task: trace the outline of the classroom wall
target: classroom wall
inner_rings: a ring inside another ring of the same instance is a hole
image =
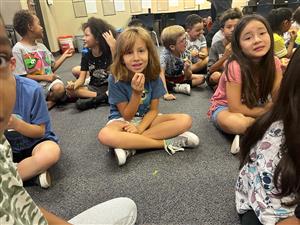
[[[0,0],[0,12],[6,24],[11,25],[13,22],[13,17],[15,12],[21,9],[22,9],[21,3],[20,1],[16,1]]]
[[[138,14],[147,13],[149,9],[144,9],[140,12],[132,13],[129,0],[125,0],[125,12],[116,12],[116,15],[108,16],[103,16],[102,2],[101,0],[97,0],[97,13],[93,14],[88,14],[88,17],[75,18],[73,7],[72,0],[53,0],[53,5],[48,5],[45,0],[39,0],[40,2],[50,47],[51,52],[57,52],[59,48],[57,37],[61,35],[75,35],[82,34],[80,27],[90,16],[100,17],[117,28],[125,27],[132,15]],[[27,8],[27,0],[15,0],[11,1],[5,0],[0,0],[0,8],[6,22],[6,23],[11,23],[13,15],[17,10]],[[151,7],[151,13],[158,13],[197,10],[199,6],[195,4],[195,8],[184,9],[184,0],[178,0],[178,7],[168,7],[168,11],[158,11],[157,5],[163,1],[167,2],[169,0],[152,0]],[[233,0],[233,7],[240,7],[246,5],[247,0]],[[200,5],[200,9],[210,9],[210,2],[206,1]]]

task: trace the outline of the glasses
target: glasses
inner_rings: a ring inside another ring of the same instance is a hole
[[[5,68],[8,64],[9,60],[10,62],[10,57],[8,55],[1,53],[0,54],[0,68]]]

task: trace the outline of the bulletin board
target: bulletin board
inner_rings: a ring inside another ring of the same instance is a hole
[[[105,16],[114,15],[116,14],[114,0],[102,0],[102,4],[103,14]]]
[[[169,1],[170,0],[157,0],[157,10],[160,11],[168,11]]]
[[[142,12],[142,4],[141,0],[130,0],[130,4],[131,12],[133,13]]]
[[[88,16],[85,3],[85,0],[72,0],[73,7],[75,18],[83,17],[87,17]]]
[[[184,9],[194,9],[195,7],[195,0],[184,0]]]

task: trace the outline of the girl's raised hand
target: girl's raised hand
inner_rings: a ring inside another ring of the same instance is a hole
[[[116,41],[110,29],[108,32],[106,32],[102,33],[103,38],[104,38],[108,45],[112,48],[114,48],[116,44]]]
[[[131,84],[132,89],[139,94],[141,94],[143,92],[144,88],[145,78],[144,74],[140,73],[135,73],[132,79]]]

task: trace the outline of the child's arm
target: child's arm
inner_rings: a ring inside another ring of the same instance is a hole
[[[112,57],[112,59],[115,53],[116,41],[114,37],[113,36],[112,32],[109,29],[109,32],[104,32],[102,35],[105,40],[109,46],[111,51]]]
[[[44,75],[35,75],[29,74],[27,75],[26,76],[26,77],[36,81],[46,81],[51,82],[58,78],[58,76],[54,74]]]
[[[241,102],[241,91],[242,87],[241,84],[240,84],[233,82],[226,82],[226,91],[229,109],[230,112],[235,113],[240,113],[246,116],[252,117],[254,118],[258,117],[262,115],[268,111],[272,105],[272,104],[273,103],[269,102],[262,107],[256,107],[250,108]]]
[[[223,55],[220,59],[213,64],[211,65],[209,69],[209,73],[211,74],[222,69],[223,67],[224,62],[227,60],[232,53],[231,43],[227,44],[229,45],[226,45],[224,54]]]
[[[183,71],[185,78],[185,79],[190,80],[192,79],[192,67],[191,69],[192,64],[189,60],[185,60],[184,63],[184,67]]]
[[[147,129],[148,129],[151,124],[152,124],[153,120],[157,117],[158,113],[158,111],[159,99],[152,99],[149,112],[144,116],[142,121],[141,122],[137,127],[140,133],[142,133]]]
[[[37,124],[30,124],[22,120],[17,118],[13,115],[11,115],[8,125],[8,129],[13,129],[23,135],[30,138],[40,138],[44,136],[45,132],[45,124],[35,125]]]
[[[86,78],[87,72],[88,71],[80,71],[80,73],[79,77],[75,82],[71,81],[69,81],[66,87],[69,90],[74,90],[78,89],[78,88],[83,86]]]
[[[280,87],[283,76],[282,74],[282,70],[280,65],[278,65],[277,67],[276,65],[275,77],[275,78],[271,94],[272,96],[272,101],[275,102],[278,96],[278,92]],[[275,60],[277,61],[278,60],[279,62],[279,59],[276,58]],[[276,64],[276,62],[274,63]]]
[[[72,57],[74,53],[74,49],[72,48],[70,48],[66,50],[61,57],[57,60],[52,68],[52,71],[55,72],[62,64],[67,58]]]
[[[155,118],[157,117],[158,113],[158,109],[159,99],[153,99],[151,102],[150,110],[146,113],[141,122],[138,126],[136,126],[130,123],[124,126],[123,129],[127,132],[133,133],[137,133],[142,134],[145,130],[149,128]]]
[[[166,93],[163,98],[165,99],[163,100],[175,100],[176,98],[173,94],[169,94],[168,91],[166,83],[165,74],[165,69],[163,68],[161,68],[160,77],[162,81],[164,87],[166,91]]]
[[[117,103],[117,107],[122,116],[125,120],[130,121],[135,115],[138,110],[144,88],[145,79],[144,74],[140,73],[135,73],[135,75],[133,77],[131,82],[132,92],[129,102],[122,102],[118,104]]]
[[[56,224],[65,225],[71,225],[71,224],[60,218],[50,212],[49,212],[44,209],[40,207],[40,209],[43,215],[47,221],[49,225],[58,225]]]
[[[300,225],[300,219],[299,219],[294,216],[293,217],[289,217],[278,223],[275,225]]]
[[[291,58],[292,54],[293,56],[293,51],[295,43],[295,41],[297,37],[297,32],[293,30],[293,31],[290,32],[290,41],[287,49],[287,53],[286,57],[289,58]]]

